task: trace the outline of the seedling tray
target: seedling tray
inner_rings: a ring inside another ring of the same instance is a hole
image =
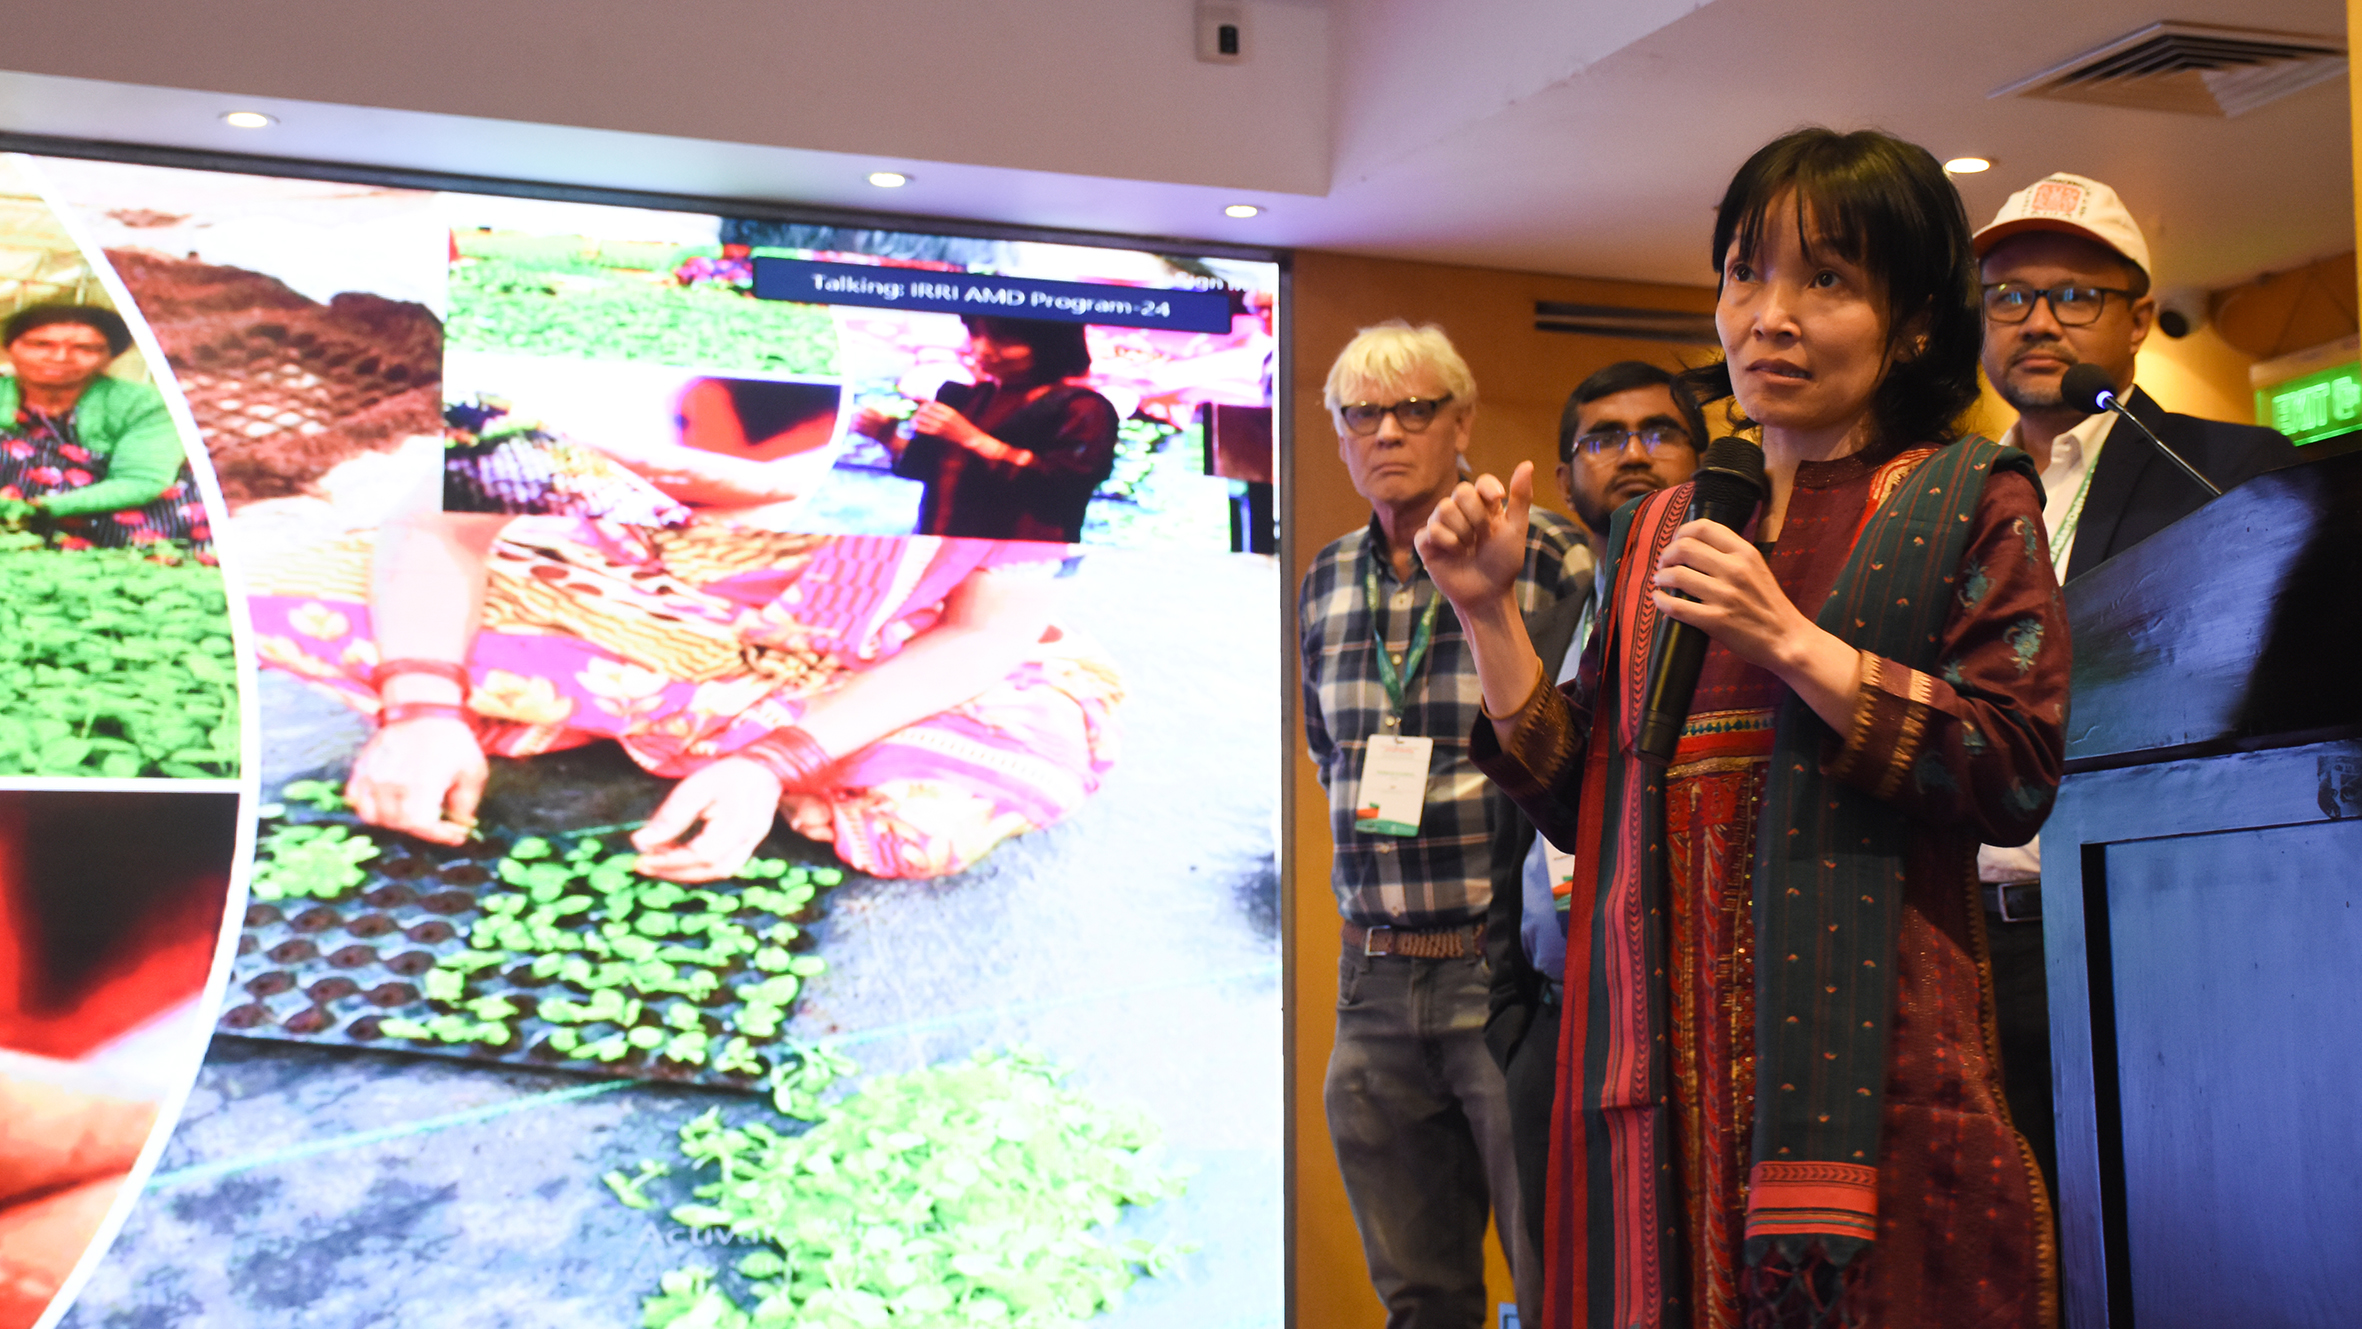
[[[849,878],[824,848],[780,831],[760,849],[748,875],[734,881],[676,887],[596,863],[629,851],[627,822],[582,825],[596,814],[653,802],[665,784],[568,754],[531,763],[498,762],[481,837],[458,848],[432,845],[290,800],[261,824],[255,879],[218,1028],[242,1037],[397,1050],[593,1074],[754,1090],[796,1059],[786,1048],[800,986],[820,971],[825,891]],[[306,855],[331,863],[327,886],[319,874],[275,872],[267,865]],[[260,898],[291,882],[326,893]],[[565,789],[565,775],[588,765],[588,785]]]

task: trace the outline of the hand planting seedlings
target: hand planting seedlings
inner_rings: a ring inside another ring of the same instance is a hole
[[[0,775],[213,778],[236,776],[240,749],[240,710],[224,586],[219,569],[194,562],[162,563],[131,549],[80,550],[0,549]]]
[[[805,983],[827,969],[796,920],[811,918],[819,891],[843,882],[842,871],[755,858],[736,881],[694,887],[638,875],[624,825],[565,834],[516,836],[496,829],[456,855],[353,824],[335,783],[296,779],[269,805],[250,890],[260,912],[250,915],[241,985],[260,1000],[224,1016],[226,1028],[411,1040],[478,1056],[617,1064],[632,1074],[763,1087],[809,1099],[835,1074],[825,1053],[782,1058],[773,1045]],[[309,995],[309,1030],[286,1013],[286,1003]],[[391,970],[381,984],[351,970],[372,964]],[[282,967],[306,965],[330,971],[313,980]],[[293,932],[278,942],[258,942],[254,930]],[[323,930],[340,926],[356,944],[341,946]],[[353,918],[337,911],[348,903],[372,911]],[[290,900],[320,902],[310,909],[273,907]],[[381,952],[377,938],[408,943]],[[342,1004],[364,1000],[385,1013]]]
[[[1045,1329],[1068,1326],[1115,1306],[1140,1273],[1160,1275],[1192,1247],[1116,1238],[1108,1229],[1124,1211],[1179,1196],[1188,1174],[1160,1158],[1156,1129],[1143,1115],[1108,1108],[1063,1085],[1064,1071],[1036,1053],[1015,1050],[871,1080],[856,1094],[819,1110],[811,1128],[795,1134],[761,1122],[726,1125],[717,1107],[680,1128],[681,1150],[706,1180],[670,1217],[695,1231],[763,1244],[736,1262],[733,1279],[695,1265],[668,1273],[641,1309],[648,1329],[749,1329],[796,1324],[896,1325],[908,1329]],[[638,1209],[655,1205],[644,1188],[665,1173],[664,1164],[645,1162],[635,1177],[612,1171],[604,1180],[622,1202]]]

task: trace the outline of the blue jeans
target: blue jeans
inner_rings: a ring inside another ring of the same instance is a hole
[[[1483,1260],[1484,1229],[1490,1210],[1522,1295],[1539,1273],[1521,1214],[1504,1076],[1483,1044],[1490,971],[1480,957],[1434,960],[1348,954],[1341,958],[1335,1043],[1323,1088],[1328,1126],[1374,1288],[1387,1309],[1387,1329],[1477,1329],[1488,1322]]]

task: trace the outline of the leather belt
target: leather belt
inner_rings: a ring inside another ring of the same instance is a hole
[[[2038,920],[2042,917],[2039,881],[2018,883],[1980,883],[1980,890],[1985,911],[2003,922],[2011,923]]]
[[[1356,951],[1365,956],[1391,956],[1428,959],[1452,959],[1482,953],[1483,923],[1450,928],[1409,930],[1383,925],[1366,928],[1346,920],[1342,927],[1342,940],[1349,953]]]

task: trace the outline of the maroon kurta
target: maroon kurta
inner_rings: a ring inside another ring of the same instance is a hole
[[[2065,626],[2033,486],[2014,473],[1991,479],[1976,509],[1933,675],[1864,654],[1852,725],[1824,750],[1824,772],[1899,805],[1924,829],[1910,840],[1894,976],[1894,1010],[1878,1175],[1878,1234],[1854,1304],[1876,1326],[2031,1326],[2055,1321],[2055,1246],[2039,1173],[2006,1115],[1991,1035],[1973,857],[1978,841],[2019,842],[2034,831],[2048,802],[2030,791],[2056,786],[2068,675]],[[1788,688],[1717,643],[1710,647],[1684,735],[1666,775],[1667,982],[1671,990],[1672,1105],[1691,1319],[1696,1326],[1737,1325],[1745,1315],[1738,1268],[1753,1117],[1755,1027],[1751,872],[1775,717]],[[1602,669],[1595,658],[1563,692],[1540,689],[1515,718],[1510,742],[1497,748],[1480,729],[1477,759],[1555,842],[1575,848],[1577,881],[1596,871],[1598,845],[1578,842],[1576,797],[1591,729],[1587,700]],[[1808,615],[1825,601],[1871,507],[1899,481],[1908,461],[1878,467],[1853,458],[1801,467],[1778,541],[1765,551],[1775,581]],[[1562,1059],[1583,1057],[1583,1022],[1568,1019]],[[1652,569],[1619,565],[1619,599]],[[1580,1255],[1560,1245],[1548,1266],[1554,1276]]]

